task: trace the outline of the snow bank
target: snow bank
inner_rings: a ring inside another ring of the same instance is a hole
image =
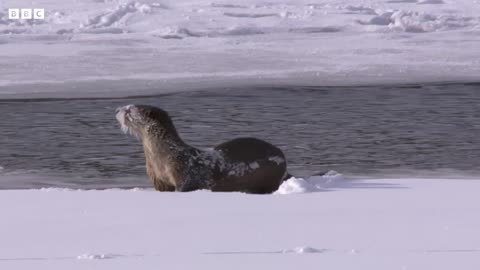
[[[330,171],[325,174],[321,176],[312,176],[306,179],[300,178],[292,177],[281,184],[280,188],[274,194],[284,194],[303,193],[321,191],[333,186],[340,186],[344,183],[348,183],[344,179],[342,175],[334,171]]]
[[[390,11],[378,14],[367,21],[359,21],[360,24],[367,25],[375,25],[389,27],[384,30],[389,30],[406,32],[417,33],[440,31],[452,30],[475,26],[478,25],[478,19],[471,17],[466,17],[455,15],[444,15],[438,16],[422,12],[406,11],[400,10],[398,11]]]
[[[299,247],[292,249],[283,250],[282,252],[285,253],[295,253],[299,254],[312,253],[321,253],[326,251],[327,250],[322,250],[306,246],[304,247]]]
[[[222,1],[201,0],[161,1],[102,1],[46,0],[36,1],[34,5],[46,9],[46,20],[8,20],[7,8],[32,5],[31,1],[5,0],[0,2],[0,97],[54,97],[61,93],[65,96],[89,97],[93,95],[114,96],[125,96],[136,90],[135,94],[149,94],[170,89],[185,89],[252,84],[265,85],[279,84],[308,85],[348,85],[437,81],[477,81],[480,70],[479,53],[480,3],[469,0],[448,1],[416,0],[393,1],[370,0],[359,2],[330,0],[317,3],[308,0],[290,1],[283,0],[271,1],[247,0],[237,5]],[[96,83],[91,91],[84,83]]]
[[[259,265],[264,269],[455,269],[479,269],[480,237],[478,233],[480,207],[478,194],[480,180],[420,179],[397,179],[339,180],[332,181],[324,191],[290,196],[268,195],[249,195],[237,193],[214,193],[201,191],[188,193],[161,193],[149,190],[130,191],[126,190],[85,191],[51,190],[0,190],[0,208],[2,240],[0,247],[0,269],[15,269],[156,269],[160,266],[169,269],[256,269]]]
[[[78,256],[77,255],[77,259],[82,260],[99,260],[108,259],[112,259],[116,258],[121,257],[121,255],[109,254],[83,254]]]
[[[87,22],[80,24],[80,29],[95,29],[99,28],[112,26],[114,24],[120,24],[122,20],[130,13],[134,13],[138,12],[143,13],[152,13],[152,7],[146,4],[142,4],[138,2],[130,2],[125,4],[120,4],[112,10],[104,12],[101,14],[89,18]]]

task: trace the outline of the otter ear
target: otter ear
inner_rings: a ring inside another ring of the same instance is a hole
[[[143,111],[143,115],[146,117],[151,118],[155,118],[155,110],[149,109],[150,108],[146,108],[141,111]]]
[[[150,119],[157,119],[158,117],[157,113],[156,112],[152,110],[149,110],[147,111],[145,116]]]

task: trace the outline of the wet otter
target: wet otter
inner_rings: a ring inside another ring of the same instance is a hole
[[[190,191],[202,189],[225,192],[230,191],[235,191],[258,194],[271,193],[275,191],[288,175],[286,168],[286,158],[280,149],[267,142],[254,138],[237,138],[218,145],[211,151],[206,151],[195,148],[187,144],[180,138],[168,113],[161,109],[152,106],[142,105],[127,105],[116,110],[116,117],[120,124],[123,131],[131,134],[140,139],[143,145],[146,162],[146,170],[157,191]]]

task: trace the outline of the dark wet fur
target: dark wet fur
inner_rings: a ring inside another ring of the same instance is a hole
[[[244,176],[228,175],[229,170],[228,168],[223,172],[223,176],[218,180],[212,188],[212,191],[241,191],[249,193],[254,193],[258,194],[271,193],[277,190],[280,184],[285,180],[283,176],[287,175],[286,170],[286,161],[279,164],[268,159],[271,157],[280,157],[285,160],[284,155],[281,150],[267,142],[254,138],[239,138],[220,144],[214,149],[223,153],[227,163],[245,162],[246,163],[258,163],[259,168]]]

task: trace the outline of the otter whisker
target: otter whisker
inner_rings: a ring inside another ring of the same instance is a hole
[[[121,124],[121,129],[123,133],[127,134],[131,133],[130,129],[126,126],[122,125]]]
[[[121,125],[121,128],[122,132],[128,135],[134,136],[135,138],[140,139],[140,135],[133,129],[128,126],[124,125]]]

